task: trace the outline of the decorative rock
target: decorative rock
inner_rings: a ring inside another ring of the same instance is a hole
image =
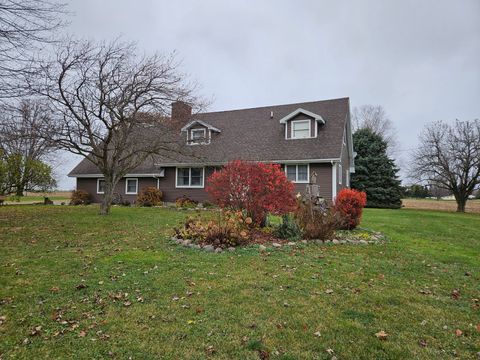
[[[215,249],[215,253],[221,253],[223,251],[222,248],[218,247]]]
[[[176,244],[181,245],[183,242],[183,240],[181,239],[177,239],[175,240]]]
[[[193,248],[197,249],[201,249],[201,246],[197,244],[195,244],[194,243]]]
[[[308,242],[307,240],[302,240],[301,242],[305,244],[309,243]]]
[[[264,245],[260,245],[259,248],[260,251],[265,251],[267,249]]]
[[[191,240],[184,240],[182,243],[182,245],[186,247],[190,245],[189,244],[191,243]]]
[[[278,248],[282,247],[282,245],[278,243],[272,243],[272,246]]]
[[[335,239],[333,239],[332,242],[334,244],[339,244],[340,243],[339,240]]]
[[[294,246],[297,244],[294,242],[288,242],[287,246],[288,245],[290,246]]]
[[[203,251],[204,250],[208,252],[213,252],[215,250],[213,246],[211,245],[206,245],[203,247]]]
[[[235,251],[235,247],[229,247],[228,250],[230,252],[234,252]]]
[[[171,241],[177,241],[178,239],[174,236],[172,236],[171,239]]]
[[[340,244],[345,244],[348,242],[345,240],[340,240],[340,242],[339,240]]]
[[[325,240],[324,242],[321,240],[315,240],[316,243],[320,245],[324,243],[328,243],[331,241],[329,240]]]
[[[364,240],[360,240],[359,243],[363,245],[369,244],[368,243],[368,242]]]

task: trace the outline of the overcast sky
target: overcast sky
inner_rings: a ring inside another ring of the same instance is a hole
[[[352,107],[364,104],[383,105],[398,131],[400,150],[396,155],[400,166],[405,167],[408,151],[416,146],[418,134],[426,123],[438,120],[452,121],[480,118],[480,0],[350,1],[277,1],[210,1],[72,0],[68,7],[72,14],[67,32],[76,36],[99,40],[113,39],[121,35],[124,39],[137,41],[139,48],[149,52],[169,53],[175,50],[183,61],[183,70],[202,85],[202,94],[214,99],[210,111],[346,97],[350,97]],[[72,189],[75,182],[64,176],[77,162],[65,155],[58,170],[61,189]]]

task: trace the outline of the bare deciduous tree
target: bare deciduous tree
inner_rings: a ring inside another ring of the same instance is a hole
[[[38,49],[40,46],[53,41],[52,34],[65,23],[60,19],[65,13],[65,5],[56,1],[38,0],[2,0],[0,3],[0,99],[16,97],[22,94],[22,87],[19,81],[21,75],[32,72],[32,52]]]
[[[371,105],[362,105],[353,109],[352,114],[352,123],[354,131],[361,129],[368,129],[382,137],[387,142],[390,153],[397,145],[396,138],[396,132],[392,122],[388,117],[384,108],[378,104],[377,106]]]
[[[45,162],[49,154],[55,151],[55,143],[41,135],[47,131],[51,131],[54,126],[49,108],[45,102],[32,99],[25,99],[20,101],[16,107],[3,107],[0,116],[0,149],[8,167],[8,180],[3,190],[7,192],[15,191],[17,195],[22,196],[25,191],[33,190],[40,187],[48,187],[55,183],[51,175],[51,169]]]
[[[422,182],[426,182],[437,187],[450,190],[456,199],[458,212],[464,212],[466,203],[469,197],[480,183],[480,121],[457,121],[452,126],[442,121],[433,123],[427,126],[419,137],[420,147],[414,152],[411,176]]]
[[[57,125],[56,131],[48,134],[54,138],[58,146],[72,153],[82,155],[98,167],[105,180],[105,189],[100,211],[101,215],[109,213],[115,187],[119,180],[154,154],[160,154],[174,158],[181,149],[178,139],[179,129],[166,121],[160,121],[167,117],[172,101],[182,100],[196,107],[200,105],[199,99],[195,96],[196,86],[188,81],[186,76],[180,73],[174,55],[166,57],[157,55],[138,57],[135,44],[126,44],[119,41],[98,44],[86,41],[66,40],[57,50],[55,59],[44,66],[41,73],[43,77],[32,84],[32,88],[50,100]]]

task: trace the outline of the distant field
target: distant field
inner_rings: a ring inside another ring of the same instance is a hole
[[[456,201],[452,200],[443,200],[421,199],[403,199],[402,203],[405,208],[414,209],[437,210],[446,211],[450,211],[455,212],[457,207]],[[480,213],[480,200],[468,200],[466,207],[466,212],[476,213]]]
[[[25,203],[44,202],[44,197],[48,197],[51,200],[57,202],[65,202],[69,200],[71,195],[71,191],[55,191],[53,192],[45,192],[47,193],[39,192],[25,192],[25,196],[14,199],[14,197],[7,197],[7,203],[11,204],[20,202],[21,203]]]

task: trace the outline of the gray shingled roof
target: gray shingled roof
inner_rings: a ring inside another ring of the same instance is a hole
[[[349,98],[344,98],[338,99],[261,107],[246,109],[203,113],[194,115],[187,121],[200,120],[221,130],[221,133],[216,133],[209,145],[186,146],[189,154],[178,155],[176,159],[168,158],[158,155],[139,166],[132,174],[143,174],[156,173],[161,165],[186,164],[198,163],[207,164],[221,164],[236,159],[259,161],[305,160],[310,159],[340,159],[343,136],[346,121],[349,115]],[[286,140],[284,125],[280,124],[279,120],[299,108],[304,109],[321,116],[325,121],[325,125],[319,125],[317,138],[290,140]],[[90,161],[84,159],[70,172],[69,176],[100,173]],[[186,142],[186,134],[184,131],[179,137],[180,142]],[[269,117],[273,111],[273,118]]]

